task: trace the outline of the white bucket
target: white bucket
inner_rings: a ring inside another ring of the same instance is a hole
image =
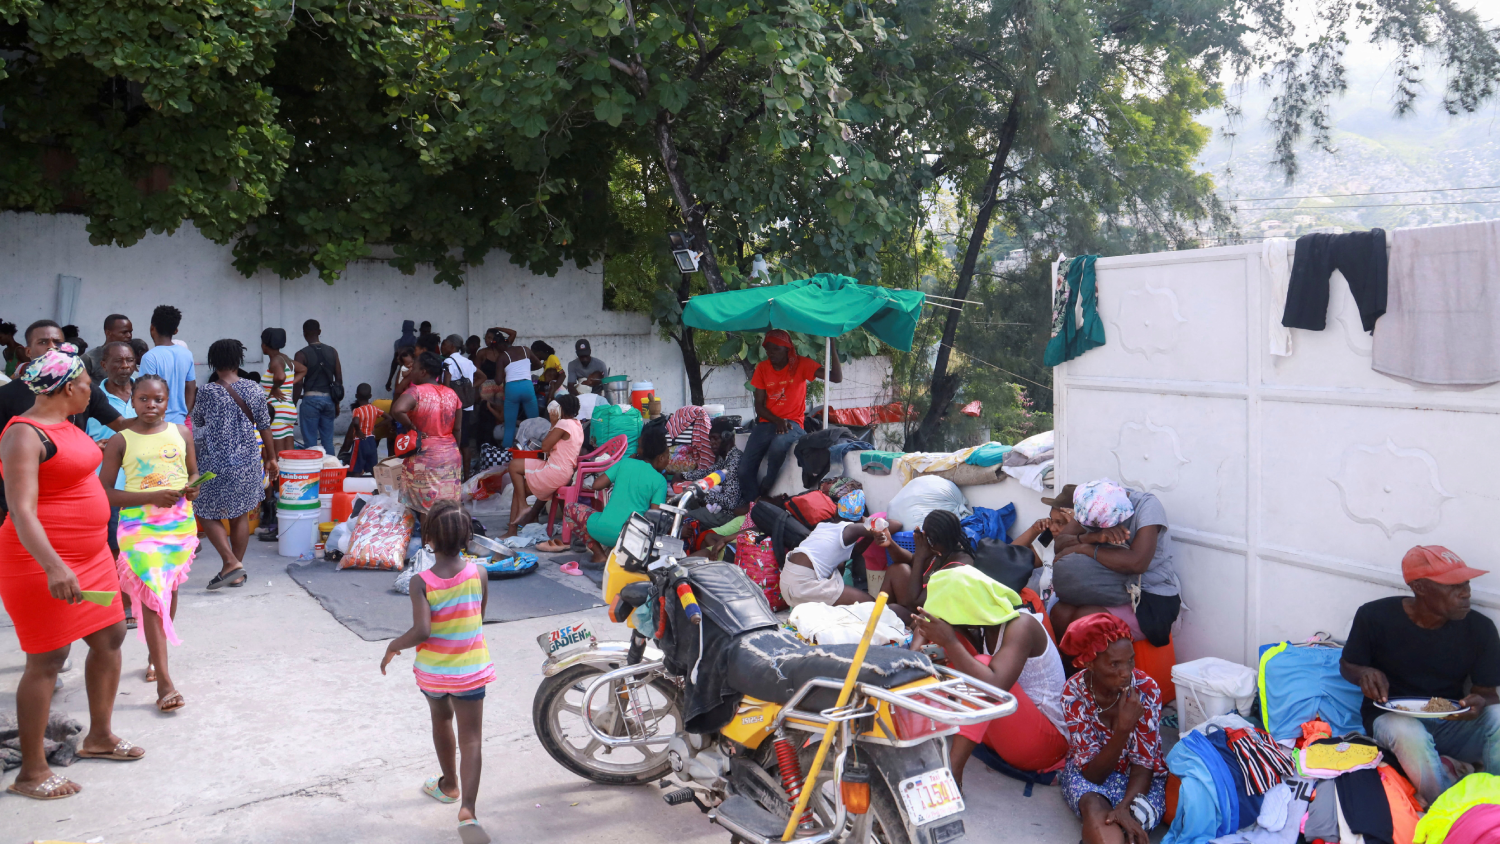
[[[285,557],[296,558],[312,552],[317,536],[320,519],[318,510],[291,510],[278,508],[278,555]]]
[[[375,493],[377,490],[377,483],[373,477],[346,477],[343,486],[343,491],[349,493]]]
[[[319,506],[318,510],[320,522],[327,522],[332,521],[332,515],[331,511],[333,494],[319,494]]]
[[[1178,691],[1179,731],[1184,734],[1206,720],[1238,710],[1241,715],[1248,715],[1256,697],[1256,671],[1245,666],[1215,657],[1206,657],[1172,666],[1172,679]]]
[[[725,411],[725,405],[721,404],[706,404],[702,406],[707,417],[714,418],[724,415]]]

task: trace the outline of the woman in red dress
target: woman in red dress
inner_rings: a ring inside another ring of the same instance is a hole
[[[39,799],[57,799],[78,793],[82,787],[50,771],[42,744],[56,679],[74,640],[83,639],[90,648],[85,667],[91,723],[78,756],[123,761],[138,761],[145,752],[111,732],[111,719],[120,673],[125,626],[115,566],[105,538],[111,509],[96,473],[102,457],[98,446],[68,418],[88,408],[92,386],[81,359],[65,346],[34,359],[19,376],[37,397],[31,410],[12,419],[0,436],[0,464],[10,516],[0,527],[0,595],[27,660],[16,694],[22,759],[19,775],[8,791]],[[110,593],[105,606],[84,599],[83,591]]]

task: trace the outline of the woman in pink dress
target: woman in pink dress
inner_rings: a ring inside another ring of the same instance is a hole
[[[506,536],[513,536],[520,527],[536,518],[543,503],[553,498],[558,490],[572,481],[583,442],[582,424],[576,419],[580,406],[576,396],[562,395],[552,400],[558,409],[553,418],[553,428],[544,439],[541,450],[547,455],[545,460],[531,458],[511,461],[509,472],[513,487],[510,526]],[[537,551],[553,552],[566,550],[566,546],[554,547],[559,544],[550,542],[537,545]],[[522,513],[528,495],[534,495],[538,501],[528,512]]]
[[[419,451],[404,458],[402,475],[403,504],[424,513],[439,500],[461,500],[462,458],[457,445],[461,422],[459,396],[450,388],[436,383],[444,368],[442,359],[429,350],[418,357],[410,375],[410,385],[392,405],[390,415],[405,430],[415,430],[422,434]]]

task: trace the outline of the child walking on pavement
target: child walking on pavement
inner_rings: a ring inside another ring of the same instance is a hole
[[[406,649],[416,646],[414,669],[417,684],[429,704],[441,776],[428,779],[422,791],[442,803],[460,802],[458,831],[463,844],[487,844],[491,839],[476,819],[475,804],[480,782],[484,687],[495,678],[482,626],[488,594],[486,574],[472,562],[465,562],[460,555],[472,536],[470,517],[458,502],[443,499],[432,506],[424,520],[421,533],[436,558],[435,566],[412,579],[410,592],[413,610],[413,627],[389,644],[381,664],[382,675],[393,658]],[[461,770],[457,767],[455,755],[461,749]],[[457,743],[454,736],[454,717],[457,721]]]
[[[110,505],[119,508],[117,569],[120,585],[142,616],[138,631],[148,646],[147,682],[157,682],[159,712],[173,712],[186,705],[169,674],[167,646],[181,644],[174,627],[178,587],[186,580],[199,543],[192,503],[200,488],[188,485],[198,477],[193,439],[184,425],[166,422],[170,389],[163,377],[147,373],[134,382],[131,402],[136,415],[127,428],[114,435],[105,446],[101,477],[113,479],[123,470],[126,485],[121,490],[105,484]]]

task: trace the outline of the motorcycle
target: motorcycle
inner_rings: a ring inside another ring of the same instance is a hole
[[[658,509],[630,517],[607,561],[603,587],[611,621],[631,627],[629,642],[600,641],[587,622],[574,622],[537,638],[546,657],[532,712],[536,734],[551,758],[583,778],[606,785],[658,784],[668,805],[694,804],[738,843],[769,844],[786,839],[806,844],[946,844],[965,838],[964,802],[949,768],[947,735],[1016,711],[1013,695],[931,662],[927,655],[896,647],[870,647],[844,706],[835,706],[858,649],[854,646],[813,646],[782,630],[761,589],[735,565],[687,555],[679,532],[690,501],[714,483],[712,476]],[[832,724],[831,769],[809,772],[818,743]],[[805,788],[811,791],[796,826],[789,823]]]

